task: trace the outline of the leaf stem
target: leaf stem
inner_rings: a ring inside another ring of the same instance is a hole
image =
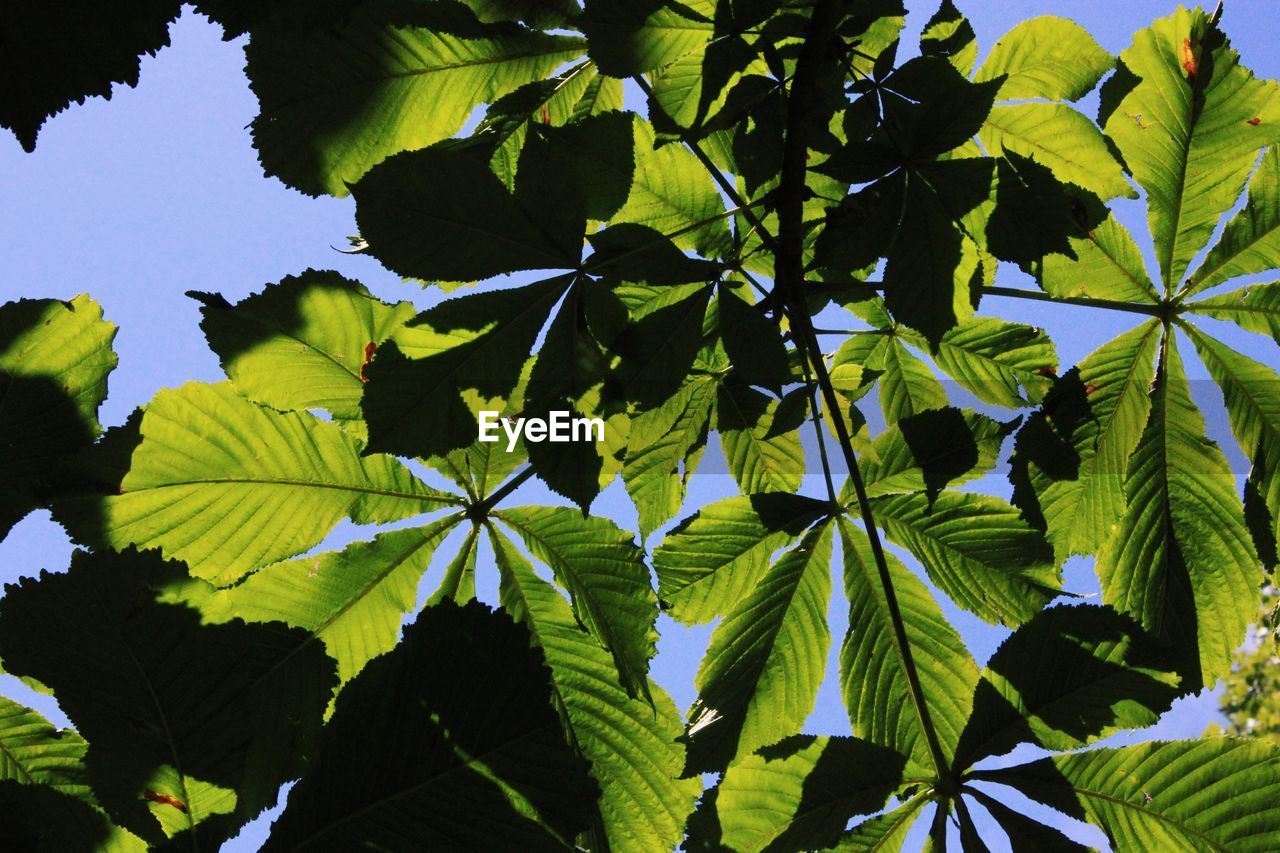
[[[788,311],[797,338],[815,373],[838,438],[874,558],[912,700],[917,708],[929,750],[940,780],[948,778],[950,771],[926,702],[869,498],[852,445],[849,429],[837,405],[837,399],[803,296],[804,270],[804,209],[808,152],[808,132],[820,65],[825,60],[843,11],[841,0],[817,0],[811,15],[789,93],[782,169],[777,194],[779,232],[775,254],[775,284]]]
[[[534,470],[532,465],[527,465],[524,469],[508,480],[489,496],[467,508],[466,517],[476,523],[482,523],[491,511],[503,500],[534,476]]]
[[[1085,297],[1059,297],[1038,291],[996,286],[983,286],[982,293],[987,295],[1074,305],[1135,313],[1156,317],[1162,317],[1168,312],[1164,306],[1155,304],[1151,305]]]

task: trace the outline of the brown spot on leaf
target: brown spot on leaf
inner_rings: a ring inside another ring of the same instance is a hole
[[[1183,39],[1182,52],[1182,67],[1187,74],[1189,80],[1194,80],[1198,72],[1198,60],[1190,37]]]
[[[371,341],[366,346],[364,350],[364,356],[359,373],[359,379],[363,382],[369,382],[368,378],[366,374],[366,369],[371,363],[377,348],[377,343]]]
[[[1099,390],[1099,386],[1095,384],[1087,384],[1084,389],[1086,395],[1091,395]]]
[[[1258,116],[1253,117],[1253,118],[1246,120],[1246,124],[1256,127],[1261,123],[1261,118]]]
[[[1050,378],[1057,378],[1058,374],[1055,366],[1043,366],[1035,370],[1037,374],[1043,377]]]
[[[181,801],[169,795],[150,790],[145,790],[144,795],[145,799],[158,804],[167,805],[184,813],[189,813],[188,806]]]

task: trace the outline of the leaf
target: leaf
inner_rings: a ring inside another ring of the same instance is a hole
[[[6,844],[14,849],[39,853],[63,853],[70,850],[91,850],[103,853],[138,853],[147,849],[147,845],[133,834],[112,825],[106,815],[80,800],[44,785],[25,785],[9,780],[0,780],[0,811],[5,817]]]
[[[885,555],[900,618],[889,607],[866,533],[841,519],[840,524],[846,594],[850,603],[849,627],[840,654],[841,689],[855,735],[905,756],[912,773],[934,774],[947,771],[935,766],[926,738],[926,712],[946,760],[951,759],[971,709],[973,692],[978,682],[978,669],[962,640],[943,615],[928,589],[891,554]],[[907,666],[914,666],[919,676],[925,708],[917,708],[908,685]],[[898,617],[910,648],[899,647],[893,625]]]
[[[916,796],[896,808],[874,817],[865,820],[851,828],[844,836],[837,849],[843,851],[874,851],[878,853],[900,853],[908,833],[923,807],[930,802],[926,796]]]
[[[941,370],[982,401],[1010,408],[1020,408],[1040,401],[1051,385],[1051,375],[1056,372],[1058,361],[1054,345],[1043,329],[990,317],[971,317],[944,334],[933,357]],[[901,336],[912,343],[922,346],[927,342],[905,331],[899,331]]]
[[[341,551],[270,565],[254,573],[233,588],[218,591],[201,609],[208,619],[224,622],[237,618],[255,622],[279,621],[308,632],[310,638],[319,639],[338,664],[339,684],[346,684],[371,660],[397,645],[404,616],[415,609],[419,582],[440,542],[462,520],[456,515],[423,527],[382,533],[369,542],[354,543]]]
[[[1233,652],[1243,640],[1259,599],[1259,565],[1238,499],[1234,475],[1220,449],[1205,436],[1203,420],[1193,401],[1173,336],[1165,336],[1161,366],[1152,395],[1150,420],[1129,462],[1126,486],[1128,509],[1118,528],[1099,552],[1096,561],[1105,603],[1133,616],[1146,630],[1159,635],[1187,658],[1179,667],[1185,692],[1212,684],[1229,669]]]
[[[983,415],[951,408],[926,411],[903,419],[891,425],[874,440],[871,454],[864,454],[859,464],[869,497],[898,493],[925,492],[935,495],[948,485],[971,481],[989,472],[996,464],[1004,438],[1012,425],[999,423]]]
[[[1266,507],[1272,520],[1271,537],[1280,536],[1280,376],[1268,366],[1253,360],[1188,325],[1187,330],[1203,362],[1222,392],[1232,430],[1242,451],[1253,465],[1250,479]]]
[[[968,768],[986,756],[1002,755],[1020,743],[1031,743],[1049,750],[1070,750],[1083,747],[1117,731],[1138,729],[1153,725],[1178,695],[1178,676],[1170,671],[1168,656],[1134,621],[1104,606],[1055,606],[1037,615],[1007,638],[990,658],[976,689],[972,713],[960,741],[955,768]]]
[[[207,841],[223,840],[275,799],[278,786],[299,773],[311,751],[334,681],[332,664],[319,648],[300,650],[299,634],[278,624],[204,625],[195,609],[160,601],[161,592],[180,583],[203,585],[187,578],[185,568],[152,554],[88,554],[77,551],[67,574],[47,574],[7,588],[0,606],[0,651],[9,670],[37,678],[55,690],[60,705],[89,743],[84,760],[92,788],[112,819],[152,841],[196,828]]]
[[[663,404],[683,386],[703,341],[703,323],[711,293],[711,287],[701,287],[681,299],[661,306],[628,324],[620,334],[614,347],[620,357],[614,376],[606,387],[606,393],[623,396],[646,410]]]
[[[1019,23],[996,42],[987,58],[974,75],[974,80],[980,82],[1004,77],[997,96],[1001,100],[1042,99],[1075,101],[1087,94],[1113,65],[1113,58],[1079,25],[1067,19],[1045,14]]]
[[[772,492],[796,492],[800,487],[805,471],[804,453],[798,431],[793,429],[775,434],[779,402],[756,390],[731,381],[720,384],[717,396],[716,425],[729,470],[744,494]]]
[[[1092,554],[1110,536],[1126,510],[1125,481],[1127,464],[1139,441],[1152,403],[1148,393],[1155,374],[1155,360],[1160,338],[1160,324],[1153,320],[1112,340],[1090,354],[1078,368],[1062,377],[1045,401],[1042,414],[1034,415],[1019,433],[1015,449],[1015,473],[1025,466],[1034,501],[1047,526],[1046,533],[1060,560],[1071,554]],[[1027,500],[1015,488],[1015,502],[1026,509]]]
[[[798,731],[813,709],[830,642],[826,618],[830,587],[831,524],[825,523],[812,528],[797,547],[781,556],[743,599],[736,603],[716,628],[695,680],[699,694],[689,713],[687,773],[712,772]]]
[[[587,0],[584,13],[577,22],[587,36],[590,56],[605,74],[623,78],[662,67],[703,46],[712,36],[714,27],[711,20],[697,13],[698,8],[708,4],[699,2],[677,6],[664,0]]]
[[[518,180],[514,196],[481,159],[468,152],[440,146],[395,155],[368,173],[353,189],[357,204],[357,224],[369,247],[369,253],[399,275],[429,280],[470,281],[526,269],[574,269],[579,263],[585,217],[570,222],[539,215],[538,200],[521,192],[523,184]]]
[[[749,756],[727,770],[719,785],[705,796],[691,822],[690,850],[776,851],[822,849],[833,846],[851,817],[879,810],[897,785],[902,773],[903,756],[856,738],[797,735]]]
[[[977,54],[977,45],[972,25],[959,11],[951,0],[942,0],[938,10],[925,25],[920,41],[921,55],[944,57],[962,74],[968,76],[972,70]]]
[[[1218,319],[1234,322],[1245,330],[1270,336],[1280,344],[1280,282],[1247,286],[1238,290],[1188,303],[1187,307],[1192,311]]]
[[[1103,136],[1089,119],[1065,104],[1032,102],[1013,105],[994,105],[977,135],[983,145],[990,152],[1012,151],[1025,157],[1032,157],[1051,170],[1060,181],[1075,184],[1095,194],[1103,200],[1119,196],[1135,197],[1135,193],[1125,177],[1122,167],[1108,148]]]
[[[523,627],[475,602],[462,607],[444,601],[422,612],[396,649],[374,660],[343,690],[321,738],[316,760],[293,790],[263,849],[275,851],[315,844],[334,850],[367,845],[386,849],[475,848],[495,843],[520,850],[561,850],[588,824],[598,793],[583,760],[567,745],[553,704],[548,667]]]
[[[1280,266],[1280,148],[1271,147],[1264,153],[1260,164],[1250,181],[1247,204],[1226,225],[1217,243],[1211,248],[1201,264],[1188,278],[1180,292],[1183,297],[1201,292],[1235,277],[1270,271]]]
[[[883,371],[879,378],[880,403],[887,422],[894,423],[922,412],[947,407],[946,391],[926,364],[912,353],[895,337],[883,351],[883,360],[878,368],[873,360],[866,366]]]
[[[707,432],[716,394],[716,383],[711,377],[699,376],[688,381],[663,404],[640,414],[632,419],[622,476],[628,492],[638,511],[641,536],[646,538],[678,513],[684,501],[686,485],[696,469],[706,442]]]
[[[1280,755],[1271,743],[1215,737],[1203,740],[1146,743],[1114,749],[1099,749],[1042,759],[1026,765],[982,773],[982,778],[1011,785],[1027,795],[1072,817],[1088,820],[1103,828],[1113,849],[1265,850],[1280,829],[1280,780]]]
[[[118,362],[111,346],[117,327],[103,319],[101,306],[83,294],[70,301],[24,300],[0,305],[0,483],[0,539],[29,511],[65,489],[71,457],[91,443],[101,431],[96,414],[107,393],[107,378]]]
[[[654,706],[627,696],[618,684],[615,665],[606,651],[581,629],[569,606],[550,584],[536,576],[530,564],[508,541],[491,530],[495,554],[502,577],[501,596],[505,610],[523,623],[543,650],[552,673],[553,694],[567,719],[573,742],[591,764],[591,774],[601,788],[599,812],[611,850],[646,851],[675,848],[701,783],[697,780],[679,780],[684,762],[683,748],[676,743],[682,729],[679,713],[670,698],[652,681],[649,687]]]
[[[718,277],[719,268],[710,262],[689,257],[664,235],[646,226],[622,222],[588,236],[594,250],[586,265],[590,271],[624,281],[666,286],[711,281]]]
[[[0,18],[0,43],[5,45],[0,67],[4,80],[26,80],[23,86],[9,90],[0,109],[0,124],[12,130],[25,151],[34,151],[38,134],[45,121],[75,103],[83,104],[88,97],[101,96],[109,100],[114,84],[137,86],[142,55],[153,56],[169,43],[168,25],[181,13],[179,0],[134,0],[126,5],[113,7],[90,3],[6,6]]]
[[[366,352],[386,340],[416,312],[407,301],[390,305],[375,298],[365,287],[334,272],[309,270],[298,276],[290,276],[233,306],[217,295],[188,292],[201,303],[201,327],[237,390],[254,401],[286,412],[322,408],[341,421],[361,419],[360,398],[363,389]]]
[[[1038,276],[1040,286],[1047,292],[1058,297],[1085,297],[1154,304],[1159,301],[1159,297],[1147,273],[1142,253],[1125,227],[1111,214],[1094,228],[1078,236],[1067,238],[1076,259],[1060,254],[1051,254],[1044,257]]]
[[[635,545],[633,536],[605,518],[587,517],[567,507],[523,507],[502,510],[493,514],[522,538],[532,555],[552,569],[558,582],[569,592],[575,617],[613,657],[619,681],[628,694],[648,698],[646,674],[656,643],[657,598],[652,589],[643,551]]]
[[[89,787],[83,761],[88,744],[73,730],[59,731],[40,714],[5,697],[0,697],[0,780],[8,780],[25,785],[46,786],[91,805],[97,804]]]
[[[343,195],[375,165],[396,153],[422,148],[455,135],[476,106],[494,100],[580,56],[585,46],[579,38],[543,34],[511,26],[477,28],[460,35],[440,26],[435,10],[394,3],[361,4],[340,26],[259,30],[246,49],[248,77],[261,106],[251,130],[266,173],[310,195]]]
[[[504,410],[503,402],[517,387],[523,367],[551,311],[570,286],[570,277],[557,277],[525,286],[471,294],[444,301],[405,324],[392,342],[381,347],[367,370],[362,409],[369,426],[369,449],[405,456],[435,457],[473,445],[479,437],[477,410]]]
[[[674,619],[687,624],[700,624],[725,614],[748,594],[768,567],[773,553],[797,539],[805,529],[829,510],[826,502],[792,494],[780,493],[764,495],[734,496],[705,506],[670,532],[652,555],[661,600]]]
[[[1061,581],[1051,550],[1040,534],[1021,519],[1017,510],[996,497],[943,490],[933,501],[921,494],[886,496],[872,502],[877,520],[892,540],[911,551],[923,564],[933,582],[959,606],[992,623],[1016,626],[1028,620],[1059,592]]]
[[[1238,62],[1238,56],[1203,10],[1181,9],[1135,35],[1132,45],[1120,55],[1120,68],[1102,89],[1102,128],[1117,146],[1138,184],[1146,191],[1149,223],[1166,292],[1173,293],[1191,261],[1209,239],[1221,215],[1233,204],[1256,160],[1258,151],[1275,141],[1276,128],[1280,128],[1280,89],[1274,82],[1258,80]],[[1184,49],[1190,51],[1199,71],[1189,74],[1180,61]],[[1254,118],[1261,119],[1257,127],[1245,123]]]
[[[736,376],[748,384],[760,386],[778,393],[783,386],[791,383],[787,352],[776,324],[762,315],[758,307],[721,288],[717,300],[720,334]]]
[[[1057,831],[1014,810],[979,790],[968,788],[967,792],[989,812],[1007,836],[1013,851],[1040,851],[1044,853],[1090,853],[1090,849]]]
[[[304,413],[278,413],[238,396],[228,382],[212,385],[189,383],[177,389],[161,391],[144,410],[126,473],[107,494],[73,497],[56,505],[56,515],[80,542],[104,545],[118,550],[131,546],[162,549],[166,557],[185,561],[194,575],[220,585],[227,585],[255,569],[314,547],[343,517],[361,524],[389,522],[456,503],[456,499],[425,486],[397,461],[386,456],[362,456],[355,440],[336,426]]]

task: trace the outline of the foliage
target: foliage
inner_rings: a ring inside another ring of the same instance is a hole
[[[100,430],[114,330],[89,296],[0,306],[0,531],[44,505],[82,547],[66,573],[24,578],[0,600],[0,654],[7,671],[50,689],[77,730],[59,732],[29,709],[0,699],[0,799],[13,836],[44,849],[215,846],[275,802],[281,784],[297,779],[266,847],[701,850],[898,849],[919,818],[940,850],[953,820],[964,850],[985,850],[975,812],[1019,849],[1075,849],[1075,842],[1013,807],[997,784],[1099,827],[1121,849],[1273,849],[1280,838],[1279,753],[1269,741],[1224,738],[1088,748],[1111,733],[1153,724],[1176,698],[1220,682],[1255,616],[1280,533],[1280,376],[1217,338],[1206,317],[1280,340],[1280,284],[1255,282],[1280,267],[1280,87],[1244,67],[1213,15],[1179,7],[1112,58],[1077,24],[1050,16],[1023,22],[980,61],[974,29],[949,0],[929,19],[918,47],[898,43],[906,9],[894,0],[443,0],[197,5],[234,36],[247,31],[247,75],[262,107],[251,134],[266,173],[307,194],[353,195],[362,251],[409,281],[450,294],[426,311],[382,301],[356,281],[308,269],[237,303],[193,292],[228,380],[164,390],[121,426]],[[107,27],[74,4],[0,11],[0,66],[33,86],[0,95],[0,118],[29,149],[43,120],[69,103],[136,80],[137,55],[160,48],[173,3],[119,3]],[[997,297],[1133,314],[1135,325],[1065,371],[1046,332],[984,312]],[[714,623],[687,719],[650,676],[660,609],[684,624]],[[602,442],[477,442],[479,410],[526,418],[566,410],[604,423]],[[1232,434],[1253,466],[1243,493],[1187,384],[1187,358],[1198,357],[1220,389]],[[851,733],[821,738],[803,731],[835,644]],[[714,432],[737,490],[675,524]],[[1012,632],[981,669],[947,616],[957,608]],[[1061,603],[1066,559],[1093,557],[1102,601]],[[638,511],[640,538],[589,508],[619,478]],[[1156,273],[1108,202],[1141,196],[1145,204]],[[341,520],[394,527],[338,551],[316,551]],[[507,498],[534,476],[573,505],[510,507]],[[1012,500],[963,488],[991,472],[1010,447]],[[839,593],[849,606],[848,633],[833,639],[826,613]],[[815,460],[800,438],[811,430],[823,474],[818,494],[801,494]],[[475,601],[479,571],[497,580],[496,610]],[[434,561],[447,564],[423,608],[416,591]],[[1070,105],[1101,85],[1097,123]],[[997,269],[1023,271],[1036,288],[996,286]],[[11,46],[55,42],[81,62]],[[887,425],[874,436],[861,409],[875,400]],[[1044,757],[991,766],[1021,744]],[[1253,715],[1254,699],[1231,690],[1232,713]]]

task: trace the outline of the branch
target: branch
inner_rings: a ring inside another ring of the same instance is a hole
[[[795,331],[821,388],[826,406],[831,415],[876,564],[913,704],[916,709],[939,778],[948,777],[950,769],[934,728],[907,637],[904,622],[865,485],[852,446],[851,439],[803,298],[804,266],[804,205],[807,173],[808,133],[819,67],[828,52],[844,8],[841,0],[817,0],[797,63],[788,99],[786,132],[782,170],[777,194],[779,230],[774,279]]]

